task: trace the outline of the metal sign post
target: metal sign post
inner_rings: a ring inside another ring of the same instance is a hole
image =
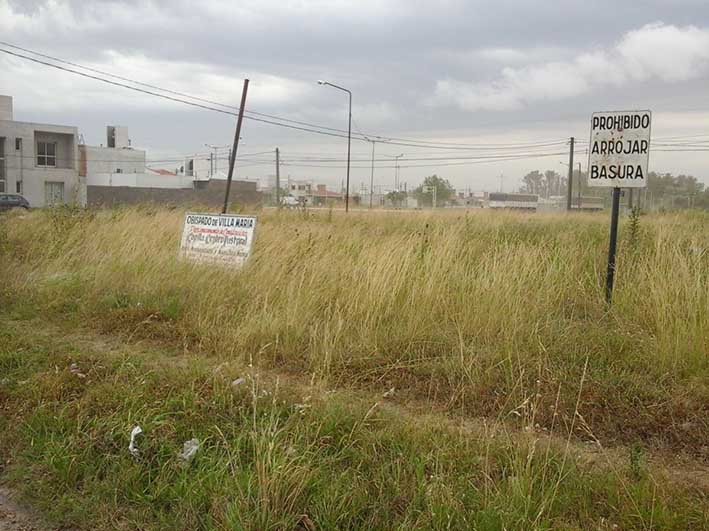
[[[613,187],[608,260],[605,290],[605,299],[607,304],[611,304],[616,266],[616,257],[621,188],[643,188],[647,186],[648,165],[651,133],[651,111],[624,111],[600,112],[592,114],[591,133],[589,148],[588,185],[592,187]]]
[[[616,257],[618,227],[619,215],[619,208],[621,189],[617,187],[613,189],[610,232],[608,260],[605,290],[605,299],[607,304],[611,304],[614,280]]]

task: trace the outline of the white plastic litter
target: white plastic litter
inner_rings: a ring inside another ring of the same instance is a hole
[[[80,369],[77,363],[72,363],[69,368],[69,371],[73,374],[80,378],[84,378],[87,376]]]
[[[139,450],[136,445],[136,437],[144,432],[140,426],[135,426],[132,430],[130,436],[130,441],[128,449],[132,456],[137,459],[140,454]]]
[[[177,456],[182,460],[185,465],[189,464],[194,458],[200,446],[200,441],[196,437],[185,442],[183,446],[183,451]]]
[[[235,387],[245,383],[245,378],[241,377],[238,378],[232,381],[231,385]]]

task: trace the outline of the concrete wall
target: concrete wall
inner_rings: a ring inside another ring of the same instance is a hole
[[[378,207],[384,205],[386,201],[385,194],[374,193],[371,198],[373,208],[374,207]],[[360,205],[369,207],[370,202],[370,194],[366,192],[361,194],[360,195]]]
[[[146,167],[146,152],[142,150],[138,150],[130,148],[116,148],[79,145],[81,164],[80,162],[81,174],[90,178],[93,174],[128,173],[145,173]]]
[[[103,207],[109,207],[152,202],[164,204],[201,204],[217,207],[223,204],[226,185],[226,181],[211,181],[198,184],[200,188],[190,189],[141,188],[122,186],[88,186],[88,206]],[[250,181],[233,181],[230,193],[231,204],[260,204],[262,200],[262,195],[257,189],[257,183]]]
[[[160,175],[145,172],[147,173],[93,173],[86,178],[86,183],[90,186],[130,186],[134,188],[174,188],[190,190],[194,189],[194,183],[191,177],[186,177],[183,175]]]
[[[193,178],[182,175],[160,175],[152,173],[95,173],[87,176],[87,184],[90,186],[123,187],[151,188],[182,189],[192,190],[194,186]]]
[[[11,96],[0,95],[0,120],[5,120],[9,121],[13,120],[13,100]]]
[[[83,204],[85,181],[79,178],[78,165],[78,148],[77,144],[78,130],[74,127],[0,120],[0,138],[4,138],[6,188],[7,192],[16,192],[19,181],[22,194],[27,198],[33,208],[46,206],[45,197],[45,183],[60,183],[64,190],[64,202],[71,204]],[[57,167],[37,167],[37,140],[57,141]],[[20,149],[16,149],[16,139],[20,139]]]

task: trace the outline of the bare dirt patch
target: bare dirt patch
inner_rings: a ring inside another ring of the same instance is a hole
[[[46,525],[40,520],[38,516],[25,508],[18,505],[12,500],[10,491],[4,488],[0,487],[0,531],[49,531],[58,530],[59,528],[53,528]]]

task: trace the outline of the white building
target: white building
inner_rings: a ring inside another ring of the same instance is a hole
[[[183,165],[178,173],[191,178],[196,181],[207,181],[216,176],[218,168],[215,169],[213,157],[202,155],[197,155],[186,158]]]
[[[77,127],[14,121],[12,97],[0,95],[0,192],[19,193],[26,197],[32,207],[39,207],[63,204],[86,205],[86,184],[84,179],[80,177],[78,167],[78,132]]]
[[[314,190],[313,182],[308,180],[296,180],[288,178],[287,181],[287,187],[289,195],[298,199],[304,198],[306,201],[312,198]]]
[[[107,146],[97,146],[79,145],[81,173],[87,176],[103,174],[146,173],[146,151],[132,148],[128,136],[127,128],[120,126],[107,126]]]
[[[88,187],[119,187],[185,189],[192,189],[195,179],[193,175],[177,174],[149,169],[146,165],[146,151],[132,147],[127,128],[122,126],[107,126],[107,146],[97,146],[79,145],[80,159],[80,175],[85,176]]]

